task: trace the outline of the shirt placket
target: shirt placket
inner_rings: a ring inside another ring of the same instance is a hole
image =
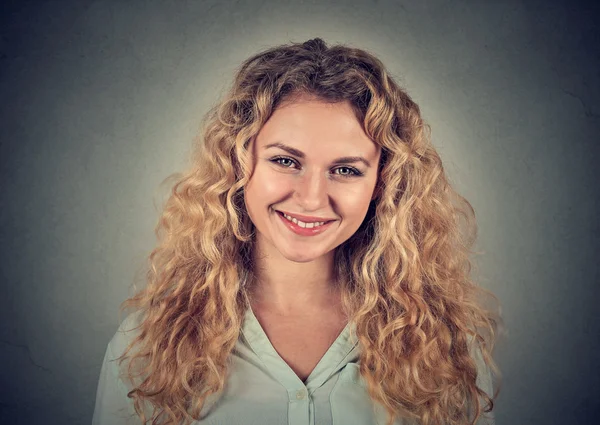
[[[312,421],[310,417],[310,398],[308,391],[304,385],[295,389],[288,389],[289,405],[289,411],[288,420],[289,425],[312,425]]]
[[[342,335],[335,341],[308,378],[305,385],[292,369],[279,355],[267,337],[250,307],[246,312],[246,316],[242,330],[246,340],[252,349],[265,365],[265,369],[286,389],[288,396],[288,425],[314,425],[314,404],[311,394],[314,390],[322,385],[329,376],[343,366],[342,364],[348,357],[357,343],[349,344],[347,332]]]

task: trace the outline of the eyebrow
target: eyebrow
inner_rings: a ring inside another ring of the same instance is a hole
[[[280,142],[274,142],[276,143],[271,143],[265,146],[265,149],[274,148],[278,148],[298,157],[304,159],[306,155],[301,151]],[[371,167],[370,163],[363,157],[359,156],[349,156],[345,157],[341,157],[334,160],[332,164],[337,164],[350,163],[361,162],[367,167]]]

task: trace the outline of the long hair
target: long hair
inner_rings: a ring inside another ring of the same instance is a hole
[[[363,50],[343,45],[328,46],[321,38],[274,47],[248,58],[239,68],[228,94],[205,117],[189,170],[177,175],[155,230],[159,242],[150,255],[145,287],[123,303],[121,309],[132,308],[140,314],[139,333],[119,359],[129,359],[128,374],[134,406],[143,423],[185,424],[198,419],[207,398],[222,393],[229,373],[229,356],[238,338],[247,304],[247,288],[254,283],[252,257],[255,229],[244,206],[243,191],[252,172],[249,145],[280,103],[302,93],[326,102],[349,102],[366,135],[382,149],[375,197],[358,231],[335,250],[335,272],[342,290],[342,305],[355,325],[360,351],[360,371],[373,401],[385,407],[390,425],[398,416],[422,425],[444,424],[453,425],[474,424],[483,413],[492,411],[498,392],[492,397],[476,385],[477,367],[471,353],[479,349],[486,364],[499,380],[500,373],[491,355],[502,319],[499,311],[483,307],[482,295],[497,297],[472,281],[470,254],[477,232],[473,207],[451,187],[440,158],[431,143],[429,126],[422,119],[419,106],[398,86],[379,59]],[[153,407],[148,416],[142,405]]]

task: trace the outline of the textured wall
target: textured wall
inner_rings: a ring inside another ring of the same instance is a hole
[[[95,2],[82,0],[57,2],[3,1],[0,28],[0,121],[2,292],[0,299],[0,354],[2,361],[0,422],[9,424],[85,424],[91,421],[99,369],[106,345],[118,326],[117,309],[153,246],[161,179],[187,165],[188,153],[201,118],[228,85],[236,66],[249,55],[274,44],[320,36],[329,42],[350,43],[376,53],[420,105],[452,180],[474,207],[480,223],[479,272],[503,304],[509,337],[497,352],[505,380],[496,415],[498,424],[585,424],[598,414],[600,377],[596,363],[600,347],[597,312],[599,235],[598,214],[599,56],[598,8],[565,2],[363,1],[296,2],[268,1]]]

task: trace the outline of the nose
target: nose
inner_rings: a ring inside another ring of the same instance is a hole
[[[307,170],[298,180],[295,190],[295,196],[297,203],[307,211],[316,211],[327,207],[329,200],[328,186],[327,177],[320,172],[316,170],[311,171]]]

